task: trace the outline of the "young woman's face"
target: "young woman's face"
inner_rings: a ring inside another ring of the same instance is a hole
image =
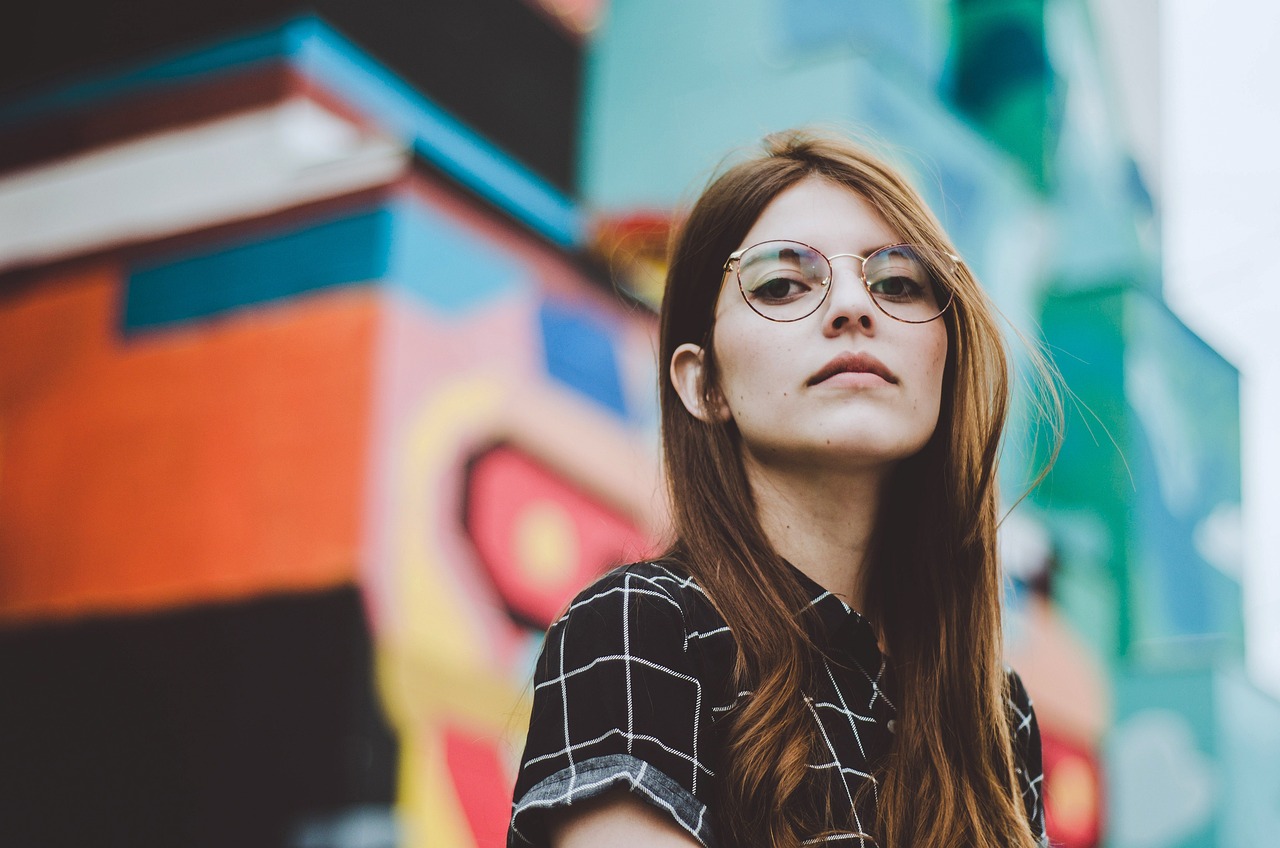
[[[770,321],[754,311],[742,297],[734,272],[726,273],[715,309],[714,351],[719,370],[719,403],[706,407],[695,390],[702,371],[701,350],[685,344],[672,356],[671,375],[689,412],[705,420],[731,418],[739,429],[745,451],[758,462],[828,468],[880,468],[916,453],[926,444],[937,424],[947,348],[947,330],[943,318],[913,325],[890,318],[874,304],[860,276],[860,260],[847,256],[834,258],[831,288],[821,306],[810,316],[787,323]],[[775,197],[736,249],[771,240],[794,240],[815,248],[831,258],[841,253],[862,256],[902,240],[859,195],[834,183],[811,176]]]

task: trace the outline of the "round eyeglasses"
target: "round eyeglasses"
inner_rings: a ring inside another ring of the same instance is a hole
[[[925,323],[938,317],[948,308],[953,298],[952,290],[940,281],[961,262],[958,257],[923,245],[895,244],[880,248],[865,257],[854,254],[839,254],[829,257],[810,245],[786,240],[769,240],[731,253],[724,265],[725,274],[733,270],[743,297],[752,310],[770,321],[787,322],[800,320],[814,313],[826,299],[832,278],[832,260],[848,256],[860,261],[860,275],[872,300],[880,310],[890,317],[906,323]]]

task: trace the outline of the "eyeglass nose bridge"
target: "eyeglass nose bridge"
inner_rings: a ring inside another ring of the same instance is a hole
[[[828,289],[832,287],[834,283],[835,267],[835,260],[842,258],[851,258],[857,260],[856,270],[859,280],[865,289],[867,284],[866,273],[866,257],[853,253],[840,253],[829,256],[822,254],[824,259],[826,259],[829,270],[827,285]],[[872,297],[870,291],[867,290],[868,297]]]
[[[866,257],[852,253],[842,253],[829,256],[824,256],[830,265],[835,259],[848,257],[858,259],[860,264],[866,262]]]
[[[856,271],[861,290],[870,304],[879,311],[883,311],[883,308],[879,306],[867,283],[865,271],[866,257],[855,253],[842,253],[829,255],[818,252],[826,260],[829,271],[824,287],[823,295],[821,301],[815,305],[813,312],[815,312],[825,304],[829,297],[834,286],[835,268],[835,260],[842,258],[852,258],[857,260]]]

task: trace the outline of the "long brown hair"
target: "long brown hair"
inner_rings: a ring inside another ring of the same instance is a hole
[[[899,464],[887,485],[861,588],[867,615],[891,649],[893,674],[898,682],[897,727],[890,755],[878,773],[878,843],[886,848],[918,846],[1034,846],[1017,787],[1002,664],[1000,573],[996,554],[998,449],[1008,406],[1008,364],[993,307],[963,262],[942,281],[956,296],[946,314],[948,345],[940,418],[932,438],[921,452]],[[903,240],[955,252],[922,200],[900,175],[867,152],[842,139],[794,131],[767,137],[762,154],[733,166],[714,179],[698,199],[674,239],[661,317],[661,401],[664,455],[677,541],[669,553],[698,580],[733,631],[739,648],[734,673],[737,690],[753,691],[735,710],[730,724],[717,821],[727,845],[798,846],[804,837],[849,824],[831,820],[831,810],[806,808],[803,790],[818,740],[802,696],[812,676],[814,651],[804,619],[808,599],[762,531],[733,422],[704,424],[687,412],[665,371],[677,346],[688,341],[704,348],[707,400],[715,400],[714,313],[724,262],[773,198],[808,176],[845,186],[865,199]]]

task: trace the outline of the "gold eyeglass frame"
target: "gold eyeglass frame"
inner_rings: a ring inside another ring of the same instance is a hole
[[[883,314],[896,321],[911,324],[921,324],[928,323],[942,316],[955,300],[955,294],[950,286],[931,280],[935,288],[943,288],[948,296],[947,300],[935,315],[920,321],[913,321],[897,317],[886,310],[871,290],[871,285],[866,276],[866,264],[869,259],[884,251],[900,247],[926,247],[910,243],[893,243],[876,249],[864,257],[854,253],[842,253],[828,256],[818,249],[805,243],[789,239],[771,239],[747,246],[730,254],[723,265],[723,273],[733,272],[741,295],[751,310],[761,317],[777,323],[789,323],[805,319],[815,313],[824,303],[831,289],[834,271],[833,259],[848,257],[859,260],[859,275],[870,299]],[[793,244],[808,248],[824,259],[828,267],[828,273],[822,281],[823,294],[811,311],[794,318],[774,318],[761,312],[752,304],[745,291],[740,274],[740,262],[743,255],[752,249],[772,243]],[[930,251],[948,257],[958,266],[963,262],[956,254],[925,248]]]

